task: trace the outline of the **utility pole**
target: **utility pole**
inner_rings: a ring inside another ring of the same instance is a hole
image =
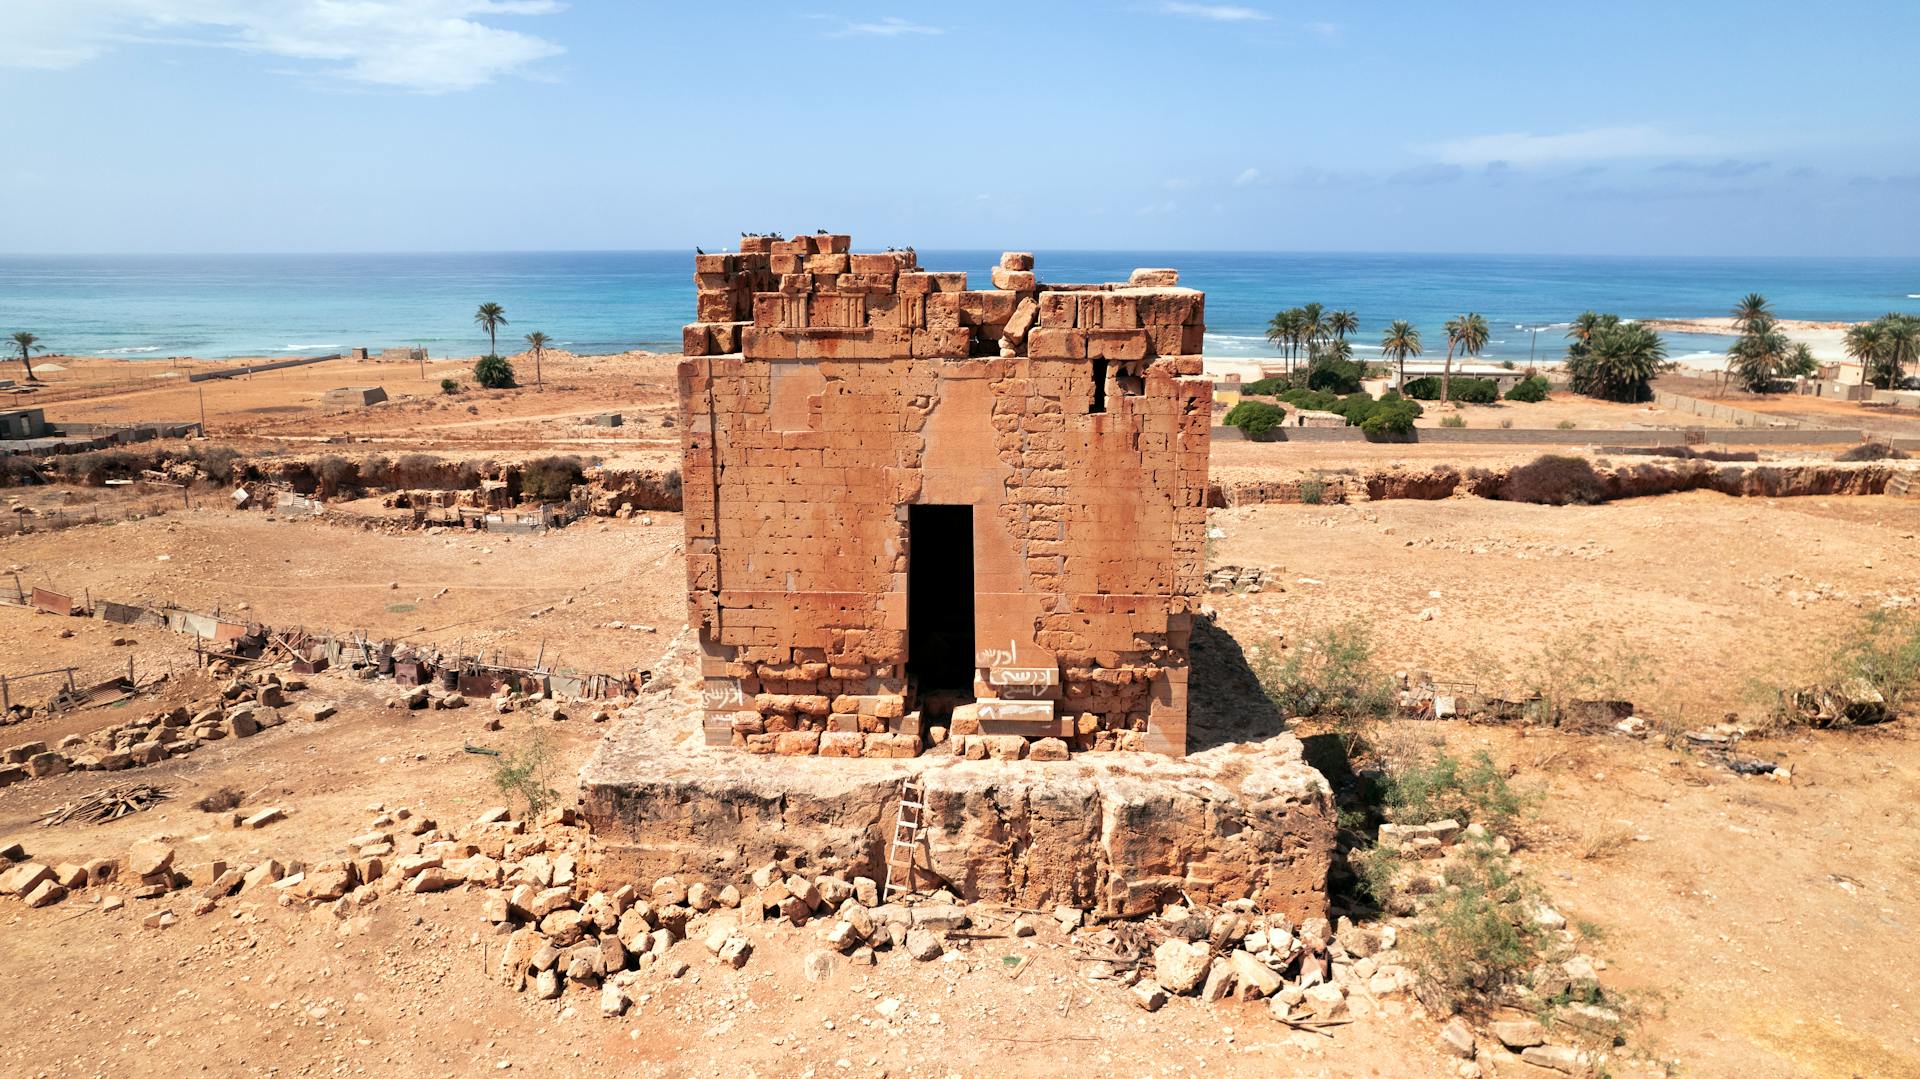
[[[204,399],[204,385],[198,389],[201,434],[204,438],[206,435],[206,419]]]

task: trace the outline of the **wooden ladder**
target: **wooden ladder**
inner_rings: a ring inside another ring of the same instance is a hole
[[[889,846],[886,861],[886,875],[881,896],[882,904],[888,902],[895,889],[911,890],[914,861],[924,823],[926,800],[924,781],[917,775],[909,775],[902,780],[900,806],[894,833]]]

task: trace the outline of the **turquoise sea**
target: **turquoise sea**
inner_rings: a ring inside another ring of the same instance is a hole
[[[437,355],[471,355],[486,347],[470,316],[480,301],[500,302],[508,312],[510,340],[538,328],[572,351],[678,350],[679,327],[694,316],[691,251],[456,254],[120,256],[0,256],[0,333],[29,329],[55,353],[158,358],[299,355],[422,343]],[[1392,318],[1408,318],[1444,351],[1441,322],[1460,311],[1479,311],[1493,324],[1490,358],[1527,358],[1536,336],[1542,355],[1560,351],[1562,323],[1588,308],[1638,318],[1719,316],[1749,290],[1766,294],[1782,318],[1853,321],[1899,310],[1920,312],[1920,259],[1773,259],[1103,251],[1038,251],[1043,281],[1121,280],[1136,266],[1172,266],[1184,282],[1208,292],[1209,355],[1270,355],[1261,331],[1274,311],[1310,301],[1358,312],[1364,348]],[[983,288],[997,251],[921,251],[923,267],[971,271]],[[1670,343],[1673,355],[1725,346],[1713,339],[1690,335]]]

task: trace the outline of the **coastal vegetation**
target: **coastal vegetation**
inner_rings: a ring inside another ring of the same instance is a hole
[[[1510,388],[1505,395],[1505,400],[1524,403],[1538,403],[1546,400],[1550,392],[1550,386],[1546,378],[1537,374],[1531,374]]]
[[[1772,392],[1780,379],[1812,376],[1818,369],[1810,348],[1805,343],[1793,344],[1779,329],[1766,299],[1758,293],[1749,293],[1738,302],[1731,312],[1739,336],[1728,350],[1727,375],[1738,375],[1746,389],[1755,393]]]
[[[1499,399],[1498,383],[1490,379],[1472,378],[1463,378],[1453,381],[1451,399],[1458,402],[1472,404],[1492,404]],[[1419,400],[1441,400],[1445,391],[1442,380],[1429,376],[1411,380],[1405,387],[1406,396]]]
[[[1270,319],[1266,333],[1267,340],[1281,350],[1290,372],[1300,357],[1305,356],[1310,365],[1315,358],[1326,355],[1343,358],[1351,355],[1351,347],[1346,340],[1347,335],[1358,330],[1359,322],[1356,313],[1350,310],[1327,312],[1324,304],[1313,302],[1279,312]]]
[[[499,328],[508,325],[503,306],[495,302],[483,302],[477,309],[472,321],[488,333],[490,342],[489,355],[497,357],[497,333]]]
[[[1265,402],[1249,400],[1243,400],[1233,405],[1224,418],[1225,424],[1239,428],[1248,438],[1263,439],[1284,420],[1285,414],[1283,409]]]
[[[38,344],[38,336],[26,331],[18,331],[11,334],[11,339],[19,350],[20,359],[25,369],[25,377],[27,381],[39,381],[32,368],[31,357],[33,352],[45,352],[45,347]]]
[[[510,362],[497,355],[490,354],[479,359],[474,365],[473,372],[475,380],[481,387],[488,389],[501,389],[512,388],[517,385],[515,372]]]
[[[536,374],[536,385],[543,385],[541,370],[541,363],[544,351],[551,343],[551,339],[545,333],[538,331],[527,333],[524,339],[534,359]]]
[[[1652,329],[1635,322],[1624,322],[1616,315],[1586,311],[1572,321],[1566,336],[1569,340],[1565,363],[1574,392],[1615,402],[1636,403],[1652,399],[1651,380],[1668,366],[1664,343]]]
[[[1444,324],[1448,342],[1448,350],[1442,377],[1441,402],[1451,401],[1452,362],[1457,349],[1462,356],[1477,356],[1485,346],[1490,335],[1489,327],[1484,317],[1477,313],[1469,312],[1449,320]]]
[[[1383,333],[1381,345],[1383,355],[1391,362],[1398,363],[1397,386],[1406,386],[1405,362],[1410,357],[1418,357],[1422,351],[1420,332],[1407,320],[1394,320]]]
[[[1854,326],[1845,333],[1844,346],[1847,354],[1862,364],[1866,379],[1870,384],[1886,389],[1896,388],[1920,355],[1920,317],[1901,313],[1890,313],[1879,319]]]

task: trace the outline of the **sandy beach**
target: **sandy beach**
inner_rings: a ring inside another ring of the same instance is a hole
[[[1792,343],[1808,345],[1817,360],[1828,362],[1845,360],[1844,335],[1854,322],[1781,319],[1776,324]],[[1692,336],[1730,337],[1738,335],[1731,316],[1683,319],[1646,318],[1638,320],[1661,334],[1684,338]],[[1669,352],[1670,357],[1688,367],[1706,370],[1721,370],[1724,366],[1724,356],[1704,356],[1707,347],[1692,348],[1682,339]]]

